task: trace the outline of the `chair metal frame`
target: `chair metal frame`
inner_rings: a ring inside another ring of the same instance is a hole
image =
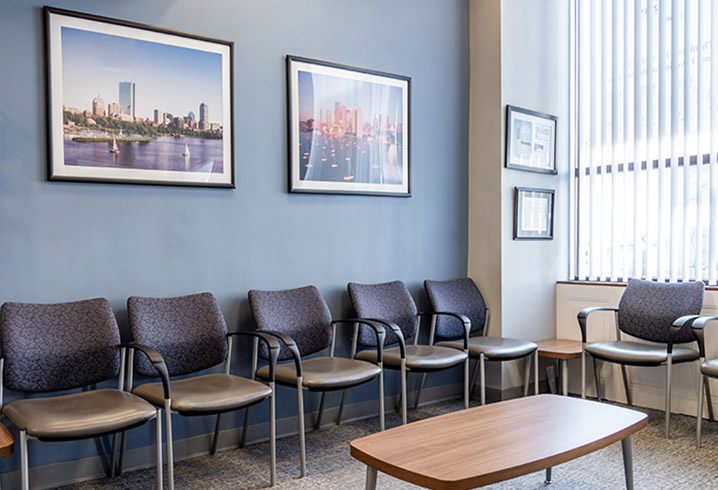
[[[718,316],[701,316],[693,322],[692,327],[696,335],[699,339],[700,355],[700,359],[698,372],[700,383],[699,381],[697,408],[696,439],[696,448],[702,447],[702,430],[703,408],[703,395],[705,391],[709,414],[709,420],[715,421],[712,404],[712,400],[709,383],[709,376],[704,374],[701,368],[706,361],[706,357],[705,340],[707,328],[707,324],[715,320],[718,320]],[[718,326],[718,324],[714,324],[711,328]]]
[[[288,335],[284,333],[270,330],[258,330],[258,331],[272,336],[280,340],[290,351],[295,368],[296,376],[296,383],[293,387],[297,388],[298,422],[298,431],[300,443],[300,474],[302,478],[306,475],[306,456],[305,423],[303,392],[306,388],[303,384],[302,358],[295,341]],[[377,339],[377,364],[381,371],[378,373],[380,430],[385,430],[384,409],[384,400],[383,396],[384,388],[382,361],[382,356],[385,333],[383,326],[372,320],[358,319],[340,319],[331,321],[331,338],[328,357],[334,357],[335,352],[337,325],[360,323],[367,325],[373,329]],[[317,390],[322,392],[319,410],[315,424],[315,429],[318,429],[321,423],[325,400],[326,391],[338,391],[338,389],[330,389],[328,390]],[[256,341],[253,348],[252,365],[252,379],[256,377],[258,356],[258,345]],[[249,415],[248,408],[245,415],[242,445],[244,445],[244,437],[247,431]],[[344,394],[343,396],[336,423],[340,425],[343,410]]]

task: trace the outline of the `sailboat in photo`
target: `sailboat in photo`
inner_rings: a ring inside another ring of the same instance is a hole
[[[113,136],[113,138],[112,149],[111,147],[110,153],[114,153],[116,154],[120,152],[120,151],[115,138]]]
[[[185,149],[183,154],[182,155],[186,157],[189,157],[190,155],[190,151],[188,147],[188,144],[185,144]]]

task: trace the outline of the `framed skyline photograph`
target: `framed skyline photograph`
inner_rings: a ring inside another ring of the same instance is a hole
[[[506,155],[506,168],[510,168],[545,173],[556,174],[556,151],[557,117],[508,105],[507,110]]]
[[[45,7],[48,104],[48,178],[55,180],[226,187],[234,187],[232,97],[232,43],[98,16]]]
[[[514,198],[514,240],[521,239],[553,239],[554,190],[529,188],[515,187]]]
[[[395,75],[287,55],[289,135],[289,192],[364,194],[410,197],[409,137],[410,131],[410,77]]]

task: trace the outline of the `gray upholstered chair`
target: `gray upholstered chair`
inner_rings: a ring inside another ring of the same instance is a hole
[[[583,309],[578,314],[578,322],[582,338],[582,397],[585,398],[586,375],[585,360],[587,352],[593,358],[598,400],[601,400],[598,361],[621,364],[624,387],[628,404],[633,405],[625,366],[666,367],[665,414],[665,433],[668,438],[670,429],[671,383],[672,365],[699,360],[699,352],[689,347],[674,345],[693,342],[697,339],[690,325],[700,312],[703,300],[704,286],[703,282],[675,283],[662,283],[636,279],[632,279],[628,283],[617,308],[596,307]],[[616,341],[611,341],[587,343],[587,322],[589,315],[598,311],[611,311],[615,313]],[[631,336],[636,340],[623,340],[622,333]]]
[[[460,314],[451,313],[463,326],[463,350],[439,346],[418,344],[418,337],[422,314],[418,312],[415,302],[404,284],[400,281],[378,284],[366,284],[348,283],[348,289],[355,312],[359,318],[378,321],[392,330],[386,333],[385,345],[398,344],[398,346],[384,350],[384,369],[400,370],[401,382],[401,411],[403,424],[407,423],[407,397],[406,388],[407,372],[426,373],[438,371],[464,364],[464,398],[465,408],[469,407],[468,342],[470,323],[468,318]],[[361,325],[356,336],[352,352],[354,356],[357,342],[363,346],[374,346],[375,342],[369,331]],[[355,354],[356,359],[374,361],[376,354],[373,350],[363,350]],[[405,345],[405,340],[414,337],[414,345]]]
[[[21,480],[23,489],[29,489],[28,438],[47,442],[85,439],[113,434],[142,425],[152,419],[160,420],[160,410],[139,397],[123,391],[126,347],[137,349],[149,356],[148,366],[167,380],[163,361],[155,351],[140,345],[120,345],[119,329],[107,299],[98,298],[62,304],[5,303],[0,310],[0,336],[2,340],[3,358],[0,362],[3,367],[2,385],[9,390],[28,393],[44,393],[82,388],[106,381],[119,375],[119,389],[97,389],[49,397],[20,399],[9,403],[2,408],[2,414],[18,427],[21,456]],[[161,424],[157,423],[156,437],[157,475],[157,488],[162,488]],[[114,474],[115,461],[113,456],[109,473]]]
[[[294,361],[276,365],[276,382],[297,389],[300,448],[300,462],[302,478],[306,472],[305,454],[303,390],[321,392],[321,401],[315,427],[320,427],[326,392],[347,389],[378,378],[380,429],[384,431],[384,418],[382,360],[382,349],[384,338],[384,328],[375,322],[367,321],[362,323],[370,328],[375,340],[375,359],[370,362],[334,356],[337,325],[353,325],[357,320],[332,320],[329,308],[316,287],[307,286],[297,289],[274,291],[249,290],[249,299],[252,312],[258,330],[277,337],[283,343],[278,359]],[[268,379],[270,372],[266,366],[256,370],[257,354],[266,358],[266,350],[260,347],[259,352],[255,349],[253,368],[259,378]],[[305,358],[328,348],[328,356]],[[342,414],[340,410],[337,419],[339,424]]]
[[[254,405],[269,398],[270,446],[270,478],[272,487],[276,482],[275,461],[275,425],[274,368],[279,350],[279,343],[272,337],[259,332],[234,332],[228,334],[224,318],[215,298],[211,293],[200,293],[180,297],[164,298],[132,297],[128,298],[128,311],[130,328],[134,340],[157,350],[164,358],[169,376],[182,376],[202,371],[224,362],[224,372],[205,374],[170,381],[169,389],[170,397],[164,398],[162,384],[158,382],[139,385],[131,391],[165,412],[167,464],[169,485],[173,489],[173,463],[171,413],[187,416],[217,415],[216,427],[211,450],[212,455],[216,451],[219,437],[221,414]],[[267,369],[269,386],[263,383],[230,374],[232,339],[234,335],[251,336],[267,344],[270,360]],[[152,367],[144,358],[138,357],[134,363],[134,372],[144,376],[154,375]],[[131,377],[128,384],[132,387]]]
[[[714,416],[710,391],[709,386],[709,378],[718,378],[718,344],[718,339],[715,330],[718,325],[714,320],[718,320],[718,316],[703,316],[692,322],[692,327],[699,341],[700,351],[700,357],[699,378],[703,381],[699,384],[698,393],[696,438],[696,445],[699,449],[702,444],[701,432],[703,415],[703,392],[705,387],[706,396],[709,412],[709,418],[714,421]]]
[[[471,322],[469,345],[469,357],[477,360],[470,383],[472,392],[478,371],[480,375],[481,391],[481,405],[486,403],[485,374],[485,361],[494,361],[501,362],[526,358],[524,388],[524,396],[528,395],[532,353],[534,362],[534,392],[538,395],[538,347],[536,343],[526,340],[488,336],[490,314],[482,295],[472,278],[462,278],[453,280],[443,281],[424,280],[424,286],[433,308],[429,343],[434,344],[434,336],[445,339],[462,339],[464,335],[463,323],[446,313],[459,313],[468,317]],[[462,350],[464,349],[462,340],[444,340],[435,344]]]

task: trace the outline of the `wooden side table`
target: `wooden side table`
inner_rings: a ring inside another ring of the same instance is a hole
[[[562,395],[568,396],[568,360],[573,359],[580,358],[582,350],[582,342],[578,340],[556,339],[548,340],[538,341],[538,353],[539,357],[551,358],[559,360],[560,366],[560,375],[562,383]]]

